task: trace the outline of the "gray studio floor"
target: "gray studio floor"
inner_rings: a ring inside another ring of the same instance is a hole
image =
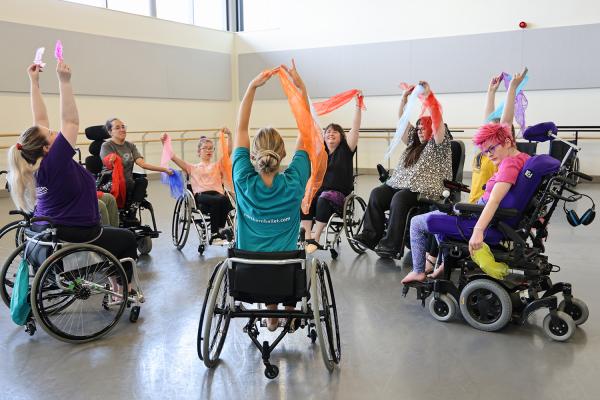
[[[339,260],[331,262],[328,252],[319,255],[330,264],[338,307],[343,355],[340,367],[330,374],[323,366],[318,348],[310,343],[303,330],[286,338],[272,356],[272,361],[279,366],[280,376],[272,382],[265,378],[260,356],[237,322],[230,327],[220,366],[213,370],[206,369],[196,354],[197,327],[205,285],[213,266],[226,255],[223,248],[209,248],[202,258],[196,253],[197,236],[191,232],[191,242],[180,252],[172,246],[170,236],[170,220],[174,202],[161,184],[154,180],[150,186],[150,199],[156,208],[159,227],[165,232],[155,242],[151,254],[141,259],[139,266],[147,300],[137,324],[131,324],[126,317],[109,336],[99,341],[78,346],[58,342],[40,329],[32,338],[11,322],[7,308],[0,315],[0,399],[264,399],[287,398],[291,399],[328,398],[351,399],[373,398],[432,399],[597,399],[600,392],[600,290],[600,271],[598,246],[600,235],[600,219],[589,227],[573,228],[567,225],[562,211],[556,213],[550,228],[549,251],[550,261],[563,267],[553,278],[573,283],[574,294],[587,302],[591,312],[590,320],[566,343],[552,342],[541,332],[539,316],[526,327],[510,326],[498,334],[475,331],[460,320],[444,324],[433,319],[413,297],[402,299],[400,280],[409,271],[398,263],[378,259],[374,253],[357,256],[343,240]],[[366,198],[377,182],[373,176],[361,176],[357,192]],[[0,198],[0,224],[8,222],[9,198]],[[579,187],[600,203],[600,184]],[[10,243],[0,243],[2,262],[10,250]],[[273,334],[263,333],[261,339],[269,338]],[[588,208],[582,204],[577,211]]]

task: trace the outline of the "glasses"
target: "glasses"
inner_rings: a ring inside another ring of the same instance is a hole
[[[501,145],[500,144],[496,144],[496,145],[491,146],[484,150],[482,150],[482,154],[487,155],[492,155],[497,147]]]
[[[119,125],[115,126],[111,129],[115,130],[119,130],[121,129],[126,130],[127,126],[126,128],[126,125]]]
[[[214,147],[199,147],[199,150],[212,151],[214,150]]]

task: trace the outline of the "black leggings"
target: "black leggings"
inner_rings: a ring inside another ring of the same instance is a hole
[[[130,230],[119,228],[106,226],[80,227],[57,226],[57,235],[59,240],[72,243],[81,243],[88,242],[97,237],[97,239],[89,243],[101,247],[114,255],[117,259],[130,258],[137,260],[137,242],[134,234]],[[123,267],[126,273],[128,281],[132,281],[133,267],[130,263],[124,263]],[[40,232],[46,229],[47,225],[32,225],[32,230],[36,232]],[[98,238],[101,228],[102,232]]]
[[[374,245],[378,243],[388,248],[400,251],[404,245],[404,232],[407,221],[408,213],[410,209],[418,204],[418,197],[419,193],[413,192],[408,189],[395,189],[385,184],[374,189],[371,193],[365,214],[364,221],[363,235],[370,245]],[[384,232],[385,222],[385,211],[390,210],[387,231]]]
[[[210,215],[211,231],[213,234],[218,233],[219,229],[225,227],[227,216],[228,214],[233,208],[227,196],[216,191],[208,191],[206,192],[197,193],[194,195],[197,207],[204,213],[209,213]]]
[[[146,194],[146,190],[148,185],[148,180],[144,177],[137,177],[132,181],[127,181],[127,201],[132,202],[141,203],[144,199]]]
[[[301,220],[311,220],[315,219],[317,222],[327,223],[329,219],[334,212],[339,212],[338,208],[336,207],[328,200],[320,197],[322,192],[320,189],[315,195],[312,201],[308,214],[301,213]]]

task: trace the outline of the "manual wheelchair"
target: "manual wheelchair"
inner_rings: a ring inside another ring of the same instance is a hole
[[[548,313],[543,320],[543,330],[548,337],[558,341],[566,341],[572,336],[577,326],[585,323],[589,315],[588,306],[582,301],[573,297],[571,284],[563,282],[553,283],[549,274],[559,271],[560,267],[549,262],[543,242],[548,236],[548,224],[559,202],[573,203],[585,196],[574,190],[575,178],[591,180],[589,176],[574,170],[569,160],[577,159],[571,155],[581,150],[576,146],[572,144],[562,163],[549,155],[538,155],[527,160],[516,182],[501,203],[486,233],[486,240],[496,260],[507,264],[512,273],[503,279],[495,279],[480,270],[470,257],[467,243],[474,225],[484,206],[475,204],[436,205],[440,210],[446,212],[428,216],[427,224],[429,232],[440,238],[440,258],[444,263],[444,277],[419,283],[409,283],[403,287],[403,296],[407,294],[410,288],[416,288],[418,298],[424,306],[426,298],[433,294],[428,308],[433,317],[440,321],[448,321],[460,313],[471,326],[479,330],[494,331],[500,330],[512,321],[521,325],[525,324],[530,314],[539,309],[548,308]],[[555,124],[545,123],[528,128],[524,134],[525,138],[539,142],[557,139]],[[556,294],[562,294],[563,299],[559,304]],[[593,217],[586,223],[592,223]]]
[[[332,284],[327,264],[314,258],[307,260],[304,250],[273,253],[260,253],[229,249],[229,255],[227,259],[217,264],[209,280],[200,317],[197,341],[198,356],[202,359],[206,367],[211,368],[216,366],[227,335],[231,320],[235,318],[248,318],[243,330],[261,353],[267,379],[274,379],[279,374],[278,367],[269,363],[270,354],[286,334],[305,328],[312,343],[318,340],[322,358],[327,369],[331,372],[341,359],[341,350],[337,310]],[[271,345],[268,341],[260,342],[258,338],[260,322],[264,318],[280,318],[286,321],[281,332]],[[300,301],[300,310],[270,310],[259,308],[249,308],[248,303],[285,304],[293,304]]]
[[[152,204],[145,199],[138,204],[134,204],[128,199],[124,208],[119,210],[120,227],[130,229],[135,235],[137,240],[139,253],[143,255],[150,253],[152,246],[152,238],[158,238],[161,232],[157,230],[156,221]],[[90,156],[86,157],[85,162],[86,169],[96,177],[97,186],[99,191],[110,191],[108,188],[111,183],[112,177],[111,171],[103,171],[103,164],[99,154],[103,142],[110,137],[103,125],[87,127],[85,130],[86,137],[92,141],[89,146],[89,150]],[[144,210],[148,211],[151,217],[152,225],[145,225],[142,220]],[[144,174],[134,173],[134,178],[147,176]]]
[[[188,238],[191,226],[193,224],[197,232],[199,240],[198,252],[201,256],[208,245],[212,244],[210,239],[212,234],[210,219],[210,215],[204,207],[197,205],[189,183],[182,196],[177,199],[173,213],[171,224],[171,234],[173,243],[179,251],[185,246]],[[228,215],[226,220],[225,231],[228,235],[227,242],[230,243],[234,241],[235,223],[235,202],[232,195],[229,191],[225,190],[225,193],[228,198],[232,208]]]
[[[12,252],[5,261],[0,272],[1,279],[0,294],[5,305],[9,307],[18,270],[22,261],[29,263],[29,300],[31,312],[25,325],[26,332],[33,336],[38,323],[51,336],[59,340],[70,343],[83,343],[97,339],[109,333],[119,321],[126,308],[130,308],[130,322],[136,322],[140,313],[140,304],[145,301],[138,279],[135,259],[127,258],[119,260],[107,250],[94,245],[83,243],[69,243],[58,241],[55,230],[50,219],[42,217],[27,218],[26,214],[20,211],[11,211],[10,214],[20,214],[26,218],[25,241]],[[135,292],[129,293],[127,287],[127,275],[123,266],[124,262],[130,263],[133,271],[132,282]],[[41,221],[48,222],[48,227],[40,232],[35,232],[30,229],[32,224]]]

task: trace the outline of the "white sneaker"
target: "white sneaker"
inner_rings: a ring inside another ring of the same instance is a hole
[[[226,244],[227,242],[224,240],[220,238],[216,238],[214,239],[213,239],[211,244],[217,246],[222,246]]]

